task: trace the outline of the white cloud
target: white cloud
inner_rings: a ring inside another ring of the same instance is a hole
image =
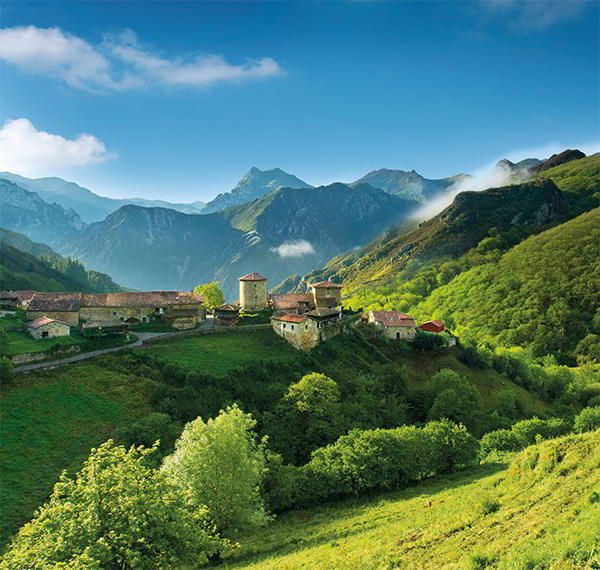
[[[108,91],[123,90],[153,85],[206,86],[221,82],[263,78],[279,74],[283,70],[273,58],[249,59],[238,65],[228,63],[222,55],[206,54],[183,57],[166,58],[140,43],[133,30],[126,30],[119,34],[105,36],[104,40],[96,45],[56,28],[38,28],[33,26],[0,29],[0,59],[29,72],[41,74],[61,79],[70,86],[91,91]]]
[[[91,134],[81,134],[73,139],[67,139],[61,136],[38,130],[34,126],[28,119],[21,118],[14,120],[7,120],[0,129],[0,170],[9,171],[29,176],[45,175],[49,169],[56,173],[66,168],[83,166],[102,162],[116,157],[115,153],[108,152],[103,142]]]
[[[480,0],[479,5],[485,20],[502,18],[506,20],[508,27],[518,32],[527,33],[545,30],[557,24],[577,19],[582,16],[589,7],[593,6],[593,1],[587,0]]]
[[[294,258],[312,254],[314,254],[315,250],[311,243],[306,240],[289,240],[284,242],[279,246],[270,250],[278,253],[280,257],[285,258],[290,257]]]

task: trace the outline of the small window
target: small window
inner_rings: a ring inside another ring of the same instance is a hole
[[[286,328],[286,324],[284,322],[283,326],[284,330]]]
[[[291,330],[294,330],[294,325],[291,325]]]
[[[117,315],[117,312],[114,312],[112,313],[114,317],[115,316]]]
[[[47,338],[49,336],[49,332],[47,331],[43,331],[42,334],[42,338]]]

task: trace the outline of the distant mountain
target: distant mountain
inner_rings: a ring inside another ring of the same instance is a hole
[[[29,191],[35,192],[45,201],[49,203],[56,203],[67,209],[73,209],[86,222],[100,221],[108,215],[124,205],[133,204],[148,207],[165,207],[188,213],[199,213],[204,206],[205,202],[194,202],[189,204],[173,203],[160,200],[152,200],[141,198],[115,199],[98,195],[88,189],[71,182],[55,177],[32,179],[8,172],[1,172],[0,177],[10,181]]]
[[[508,159],[503,159],[497,162],[496,165],[497,168],[502,168],[508,170],[511,174],[516,175],[527,175],[532,172],[535,168],[543,162],[542,160],[535,158],[528,158],[515,163],[514,163]]]
[[[349,184],[352,188],[362,184],[368,184],[376,188],[379,188],[390,194],[421,202],[425,202],[435,197],[450,187],[457,182],[469,176],[462,174],[442,179],[426,179],[414,170],[408,171],[398,170],[380,169],[368,173],[364,176],[356,181]]]
[[[15,248],[38,257],[43,256],[53,256],[60,257],[51,247],[43,243],[33,241],[23,234],[0,228],[0,242],[5,243]]]
[[[312,186],[293,175],[289,174],[278,168],[262,171],[254,166],[238,183],[230,192],[220,194],[202,209],[202,213],[211,213],[219,211],[231,206],[239,205],[245,203],[255,200],[274,190],[285,187],[294,188],[312,188]]]
[[[0,179],[0,225],[7,229],[23,233],[31,239],[48,243],[54,245],[72,237],[86,225],[74,210],[70,209],[66,210],[58,204],[49,204],[42,200],[38,194],[24,189],[17,185],[5,179]]]
[[[259,271],[268,277],[272,286],[293,272],[304,273],[323,264],[331,257],[353,247],[361,246],[386,228],[402,219],[414,209],[417,204],[364,185],[356,189],[342,184],[334,184],[326,187],[299,189],[286,188],[277,190],[252,203],[230,208],[215,214],[189,215],[166,209],[125,206],[102,221],[89,225],[71,241],[65,252],[97,270],[109,273],[126,286],[138,288],[190,289],[199,283],[217,280],[222,282],[228,299],[236,300],[238,290],[237,277],[252,271]]]

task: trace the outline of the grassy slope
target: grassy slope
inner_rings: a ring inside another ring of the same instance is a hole
[[[533,178],[546,178],[552,180],[563,190],[580,194],[586,196],[594,196],[600,199],[600,154],[596,154],[585,158],[569,162],[536,174]]]
[[[75,470],[94,446],[114,435],[117,428],[152,411],[151,398],[154,383],[132,374],[127,367],[127,356],[114,355],[95,358],[80,364],[18,376],[15,385],[4,389],[0,396],[0,406],[3,412],[3,433],[0,439],[0,512],[12,514],[3,516],[0,532],[0,544],[21,524],[31,516],[35,508],[44,502],[62,469]],[[148,349],[153,355],[203,373],[220,375],[231,369],[262,359],[272,358],[274,354],[292,361],[299,353],[269,330],[225,333],[182,339],[176,342],[160,343]],[[484,408],[493,406],[496,391],[509,387],[524,401],[530,413],[544,414],[547,409],[545,404],[493,370],[473,370],[457,361],[452,352],[426,355],[406,352],[401,354],[390,354],[391,360],[405,366],[407,384],[414,385],[425,380],[441,368],[452,368],[469,379],[480,389]],[[325,372],[341,383],[367,366],[374,370],[387,361],[386,357],[357,344],[346,336],[339,336],[324,344],[333,350],[331,357],[323,359]],[[298,378],[273,378],[290,384]]]
[[[3,513],[0,529],[0,542],[31,516],[35,508],[43,502],[48,495],[61,470],[78,468],[91,449],[113,435],[115,428],[151,411],[148,399],[149,384],[147,380],[103,366],[103,360],[95,359],[87,363],[19,376],[16,385],[4,391],[0,400],[2,411],[2,436],[0,442],[0,509]]]
[[[600,491],[600,430],[583,436],[569,436],[530,447],[516,457],[509,468],[507,458],[448,476],[432,479],[414,487],[373,497],[346,501],[282,515],[266,529],[241,539],[242,547],[226,561],[225,568],[288,569],[335,569],[444,568],[453,569],[476,568],[597,568],[600,563],[600,503],[594,501],[592,493]],[[485,502],[498,503],[498,512],[485,513]]]
[[[197,372],[220,376],[236,366],[243,366],[259,360],[286,359],[294,359],[298,353],[286,342],[277,337],[270,328],[252,331],[224,333],[195,336],[172,342],[158,343],[145,350],[159,359]]]

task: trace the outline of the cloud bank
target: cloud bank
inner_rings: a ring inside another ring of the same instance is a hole
[[[315,253],[315,250],[311,243],[306,240],[289,240],[284,242],[279,246],[270,250],[277,253],[281,258],[296,258]]]
[[[0,59],[25,71],[58,79],[72,87],[94,92],[119,91],[158,85],[203,87],[222,82],[233,82],[270,77],[282,73],[280,65],[273,58],[248,59],[242,64],[231,64],[220,54],[206,54],[168,58],[161,55],[151,48],[143,45],[132,30],[125,30],[118,34],[106,35],[101,43],[94,45],[83,39],[56,28],[39,28],[34,25],[0,29]]]
[[[81,134],[73,139],[69,139],[36,129],[28,119],[21,118],[14,120],[7,120],[0,129],[0,170],[6,170],[29,176],[45,175],[49,169],[55,172],[64,168],[84,166],[105,161],[116,157],[115,153],[108,152],[103,142],[91,134]]]

